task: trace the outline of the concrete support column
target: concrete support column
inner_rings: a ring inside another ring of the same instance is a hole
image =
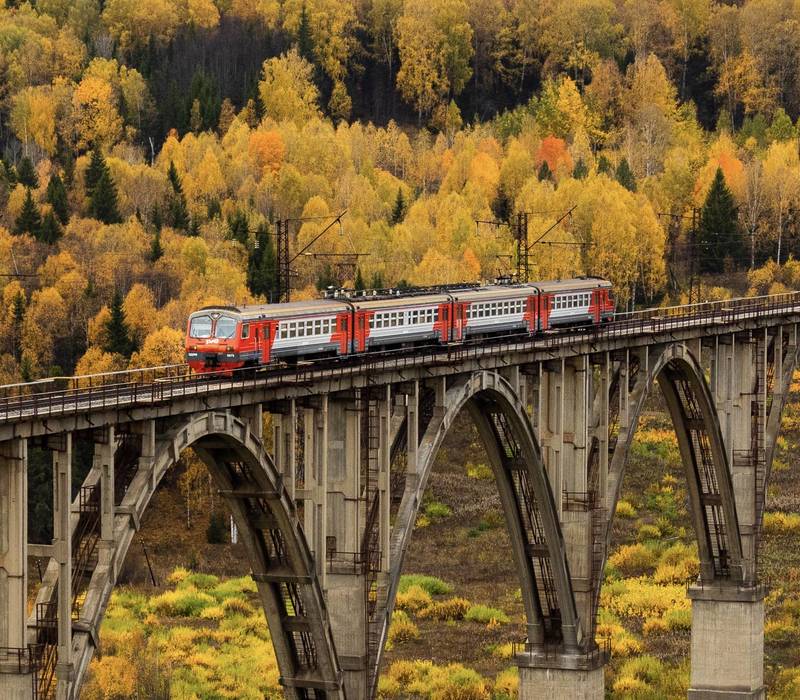
[[[347,697],[365,698],[367,694],[367,659],[366,636],[365,579],[360,562],[360,543],[363,527],[364,509],[360,498],[361,438],[361,416],[358,403],[350,397],[329,400],[327,440],[323,444],[327,454],[327,530],[335,540],[335,552],[331,559],[325,581],[325,595],[335,643],[343,673]]]
[[[295,399],[290,399],[286,413],[273,414],[272,424],[273,430],[274,459],[277,469],[283,476],[285,485],[292,499],[296,498],[296,437],[297,423],[296,404]]]
[[[599,463],[597,506],[606,509],[610,507],[608,495],[609,447],[609,433],[610,411],[609,399],[611,375],[612,368],[610,354],[606,351],[600,365],[600,385],[598,390],[600,394],[600,419],[597,436],[598,437]]]
[[[154,492],[157,486],[156,477],[153,468],[156,450],[155,446],[157,433],[155,420],[145,420],[133,425],[134,432],[140,435],[140,442],[141,446],[139,462],[139,469],[141,474],[148,474],[148,478],[151,490]]]
[[[604,688],[604,666],[605,656],[597,652],[581,655],[555,654],[557,655],[539,654],[531,651],[516,656],[519,673],[519,700],[540,700],[544,698],[578,700],[601,700],[605,697]]]
[[[584,629],[588,629],[590,624],[593,598],[592,585],[592,534],[591,505],[588,492],[588,433],[591,396],[589,362],[588,355],[567,360],[563,364],[560,396],[561,424],[561,475],[563,494],[561,519],[562,529],[578,614]]]
[[[263,408],[261,403],[256,403],[239,407],[236,411],[236,414],[249,425],[250,433],[259,440],[263,441]]]
[[[0,647],[12,647],[21,648],[26,645],[27,549],[28,545],[27,478],[27,440],[16,439],[0,444]],[[3,690],[3,676],[0,674],[0,696],[5,697]]]
[[[764,587],[738,588],[734,586],[712,588],[692,587],[689,592],[692,604],[691,675],[688,700],[759,700],[767,697],[763,678],[764,628]]]
[[[382,572],[388,572],[390,568],[391,503],[391,415],[392,403],[391,386],[387,384],[383,397],[379,400],[378,409],[378,466],[379,472],[378,479],[379,503],[379,538],[381,553],[381,568]]]
[[[419,438],[419,402],[420,386],[418,381],[414,381],[413,387],[407,398],[406,410],[407,420],[407,428],[406,465],[407,481],[413,479],[413,483],[416,484],[419,469],[418,460]]]
[[[538,437],[544,462],[559,516],[561,516],[563,483],[562,466],[563,438],[563,361],[540,364],[539,397]]]
[[[98,563],[103,566],[108,566],[112,568],[112,560],[114,549],[115,486],[115,466],[114,462],[115,446],[115,428],[111,425],[103,431],[101,440],[95,443],[94,454],[94,466],[100,473],[100,517],[101,533],[98,551]]]
[[[69,700],[71,693],[71,686],[74,676],[74,668],[72,660],[72,556],[70,520],[72,499],[71,495],[72,483],[72,433],[67,433],[62,436],[63,442],[53,449],[54,544],[55,558],[59,567],[58,586],[58,661],[56,667],[56,700]]]

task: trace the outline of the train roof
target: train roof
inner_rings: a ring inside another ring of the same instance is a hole
[[[600,288],[609,288],[612,286],[610,282],[602,278],[589,276],[570,279],[542,281],[533,283],[541,292],[549,293],[552,292],[564,292],[572,290],[580,290]]]
[[[537,294],[537,290],[534,284],[503,284],[499,285],[490,285],[471,290],[455,293],[454,298],[459,301],[478,301],[499,299],[522,298]]]
[[[309,314],[330,313],[332,314],[347,310],[351,307],[346,302],[330,299],[314,299],[276,304],[242,305],[238,306],[212,306],[206,307],[195,313],[206,312],[215,312],[233,314],[245,320],[265,318],[274,318],[291,317]]]

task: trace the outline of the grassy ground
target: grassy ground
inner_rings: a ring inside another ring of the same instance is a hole
[[[509,642],[524,637],[524,613],[496,488],[474,428],[465,416],[452,430],[438,458],[404,565],[404,580],[380,683],[382,697],[481,700],[515,697],[516,682]],[[124,587],[116,594],[100,636],[104,641],[103,658],[95,663],[85,698],[128,698],[136,688],[140,697],[205,698],[265,697],[276,691],[277,673],[267,631],[247,582],[236,578],[226,593],[224,578],[247,572],[247,561],[241,546],[205,544],[209,508],[203,508],[187,531],[185,509],[174,479],[158,492],[141,531],[159,587],[153,589],[140,543],[134,542],[123,575]],[[684,698],[689,679],[690,607],[685,597],[686,580],[697,573],[697,560],[683,473],[672,428],[659,402],[654,399],[640,425],[623,485],[623,500],[614,524],[613,545],[602,596],[598,635],[611,637],[613,657],[606,671],[607,695],[617,698]],[[800,587],[800,488],[797,483],[800,406],[794,401],[787,409],[770,489],[761,564],[764,577],[773,582],[767,602],[766,677],[771,697],[795,698],[800,692]],[[187,570],[212,573],[222,581],[191,577]]]

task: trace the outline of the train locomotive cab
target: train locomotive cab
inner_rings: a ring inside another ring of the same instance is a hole
[[[247,358],[242,355],[240,344],[244,326],[237,308],[232,307],[208,307],[192,314],[188,320],[186,347],[186,361],[195,372],[205,372],[236,369],[246,366]]]

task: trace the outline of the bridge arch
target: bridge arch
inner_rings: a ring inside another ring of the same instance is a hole
[[[481,371],[457,380],[449,386],[441,403],[444,413],[430,422],[419,446],[416,475],[408,478],[391,536],[390,575],[387,603],[373,678],[377,675],[401,573],[403,561],[436,456],[455,419],[462,410],[468,410],[477,426],[491,463],[506,519],[526,611],[528,640],[532,643],[561,645],[566,653],[577,653],[595,644],[593,639],[586,636],[577,614],[566,554],[557,511],[535,434],[525,407],[511,384],[497,372]]]
[[[681,459],[686,473],[691,516],[698,544],[701,580],[705,583],[726,581],[741,583],[745,577],[742,547],[731,471],[721,432],[719,419],[706,377],[698,358],[683,344],[677,343],[660,348],[654,362],[650,356],[646,366],[640,368],[630,395],[629,416],[626,429],[619,434],[609,465],[609,514],[606,533],[606,553],[610,539],[611,528],[633,439],[647,398],[654,384],[658,384],[667,405],[677,437]],[[596,601],[602,581],[602,575],[597,580],[595,594]],[[620,391],[629,390],[623,386]]]
[[[115,519],[114,558],[119,567],[125,558],[139,522],[163,477],[178,460],[185,449],[192,447],[206,464],[214,480],[232,511],[247,551],[270,631],[286,696],[293,700],[344,699],[342,676],[334,644],[322,591],[317,578],[313,559],[295,511],[295,507],[271,458],[264,449],[261,440],[252,433],[250,424],[226,412],[208,412],[192,415],[160,439],[152,465],[141,466],[126,493]],[[102,595],[90,602],[96,609],[82,611],[82,617],[96,620],[98,628],[115,582],[110,579]],[[76,659],[77,670],[74,692],[76,697],[93,652],[92,645],[87,645],[82,659]]]

